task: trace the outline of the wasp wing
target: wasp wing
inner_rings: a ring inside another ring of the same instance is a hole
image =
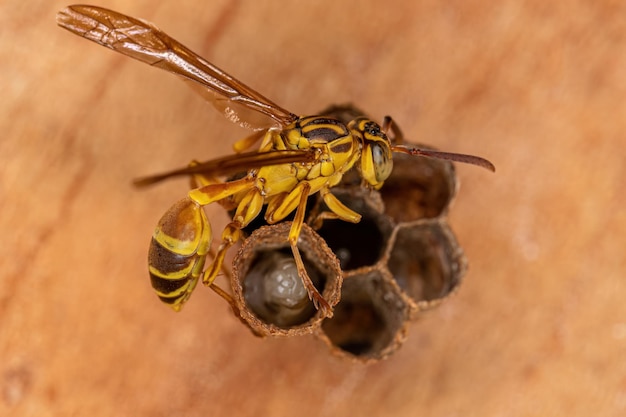
[[[297,117],[204,59],[150,23],[110,10],[94,6],[72,5],[57,13],[57,23],[62,27],[80,36],[123,54],[180,76],[191,83],[199,93],[225,115],[231,121],[247,128],[258,130],[274,126],[285,126],[294,121]],[[260,118],[259,113],[267,117]]]
[[[312,162],[315,158],[315,152],[312,150],[276,150],[278,151],[260,152],[250,152],[231,155],[195,164],[187,167],[137,179],[133,182],[137,186],[147,186],[164,180],[172,177],[199,174],[207,176],[224,176],[267,166],[291,163],[301,163]]]

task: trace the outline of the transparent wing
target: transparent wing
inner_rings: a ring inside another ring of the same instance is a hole
[[[266,166],[294,163],[312,162],[315,158],[315,151],[311,150],[283,150],[264,152],[250,152],[237,154],[198,163],[191,166],[137,179],[133,182],[137,186],[147,186],[164,180],[172,177],[196,174],[202,174],[208,176],[223,176]]]
[[[150,23],[100,7],[80,5],[72,5],[57,13],[57,23],[62,27],[80,36],[128,56],[182,77],[231,121],[247,128],[258,130],[274,126],[286,126],[298,117],[279,106],[202,58]]]

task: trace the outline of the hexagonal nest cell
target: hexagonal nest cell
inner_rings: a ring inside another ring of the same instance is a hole
[[[309,275],[320,292],[334,308],[334,317],[325,318],[314,307],[302,287],[287,239],[291,222],[285,221],[271,226],[259,224],[245,230],[250,234],[235,257],[231,282],[236,303],[241,312],[241,319],[259,336],[289,336],[313,333],[326,343],[334,354],[360,362],[370,362],[384,359],[397,350],[405,339],[407,324],[419,317],[424,310],[437,306],[457,288],[466,270],[466,260],[447,222],[447,213],[458,187],[454,167],[449,161],[394,154],[394,170],[379,192],[363,185],[356,168],[345,174],[343,182],[330,190],[343,204],[362,215],[361,222],[354,224],[319,215],[329,210],[318,194],[310,197],[307,212],[307,220],[298,243]],[[346,123],[364,113],[352,106],[331,106],[319,114],[335,117]]]
[[[343,357],[363,362],[370,362],[385,358],[395,351],[405,339],[407,319],[408,304],[396,286],[392,284],[392,279],[385,270],[372,269],[368,272],[355,273],[345,279],[342,289],[342,300],[335,308],[334,317],[325,319],[317,335],[327,343],[333,353]]]
[[[320,325],[324,317],[313,305],[298,273],[288,240],[291,222],[282,222],[275,225],[264,226],[256,230],[245,240],[233,261],[233,273],[230,280],[235,302],[242,318],[255,334],[263,336],[288,336],[312,333]],[[304,224],[297,244],[306,270],[314,285],[331,307],[335,306],[339,301],[343,276],[338,260],[323,240],[308,225]]]

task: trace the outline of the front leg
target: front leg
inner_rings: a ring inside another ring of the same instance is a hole
[[[322,226],[324,220],[335,219],[339,219],[348,222],[355,223],[359,223],[361,219],[361,215],[352,210],[346,206],[334,195],[329,191],[328,187],[325,187],[320,190],[320,194],[322,197],[324,202],[330,211],[323,211],[318,214],[315,217],[312,222],[312,226],[315,230],[319,230]]]

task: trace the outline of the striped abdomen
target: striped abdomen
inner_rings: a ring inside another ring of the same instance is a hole
[[[176,203],[163,215],[156,228],[151,241],[148,258],[149,270],[152,286],[161,300],[172,307],[176,311],[180,310],[191,294],[197,283],[198,279],[202,273],[212,237],[210,225],[201,206],[188,198],[184,198]]]

